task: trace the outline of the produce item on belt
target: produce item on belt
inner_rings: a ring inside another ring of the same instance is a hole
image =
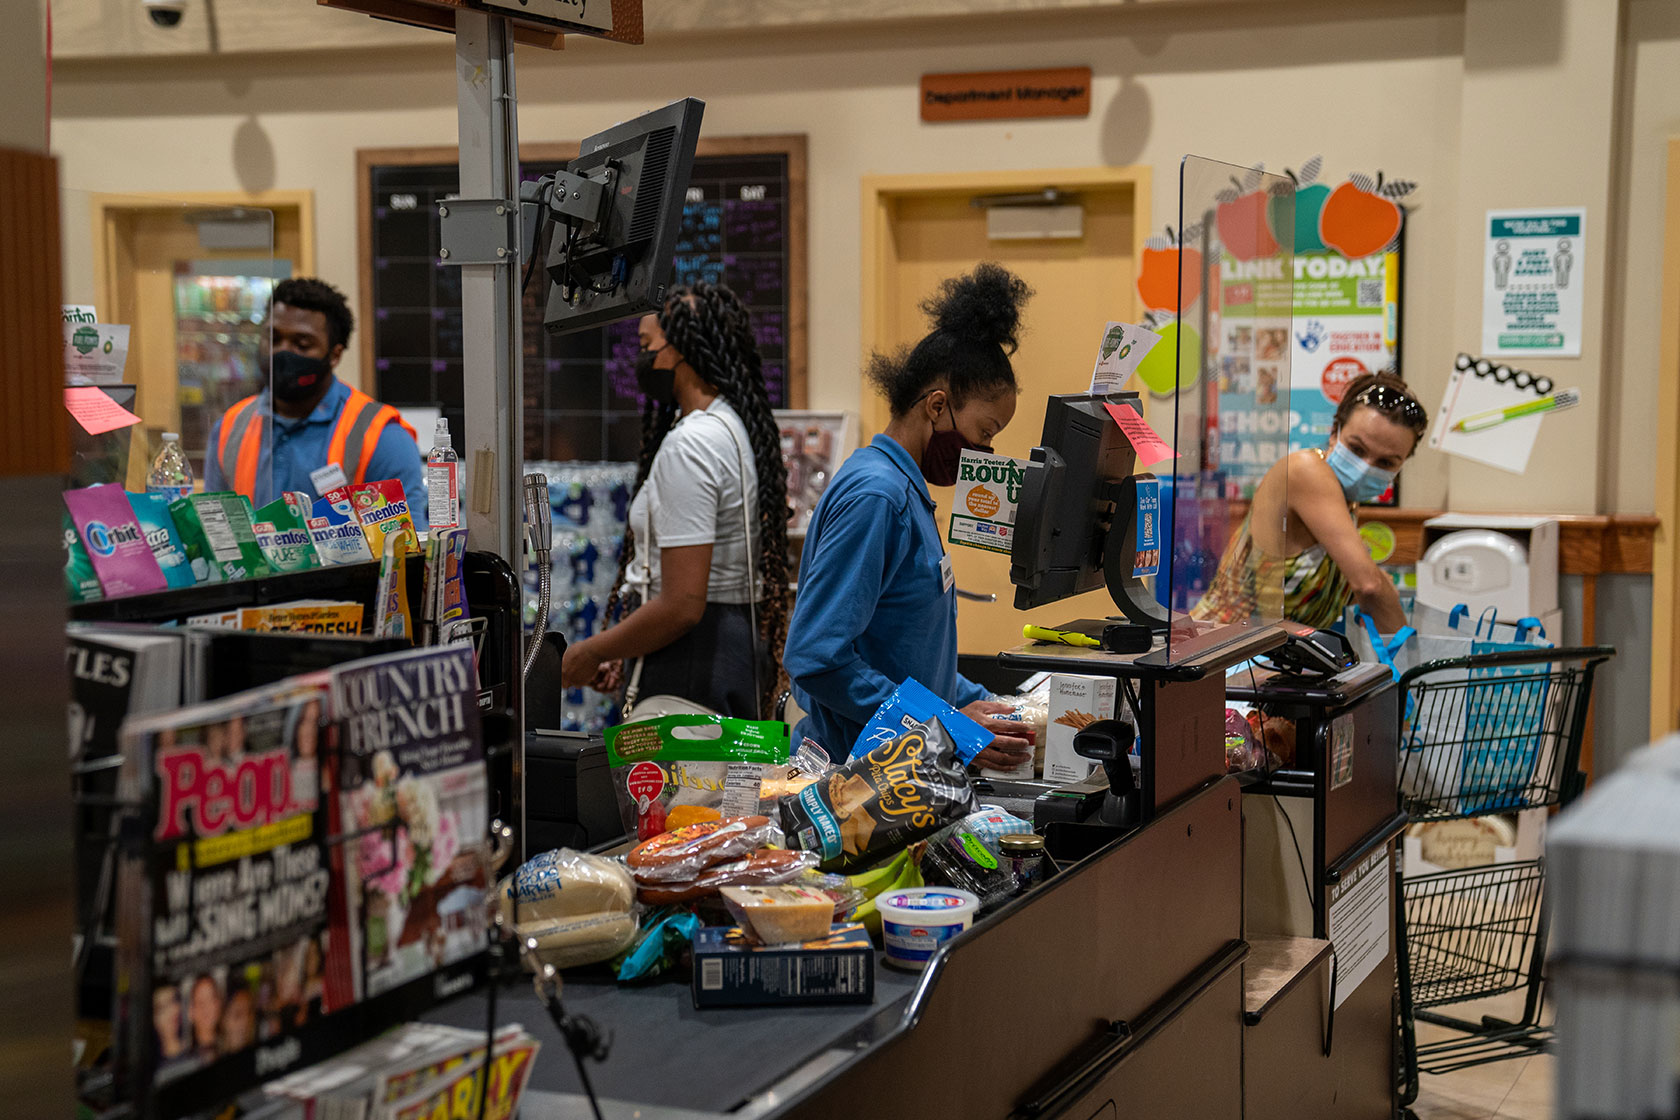
[[[846,872],[868,868],[973,809],[974,795],[948,723],[960,722],[979,728],[965,717],[947,715],[912,727],[868,750],[796,796],[780,802],[781,824],[791,847],[821,853],[823,870]]]
[[[529,949],[540,962],[564,968],[610,960],[635,941],[638,923],[634,915],[635,885],[628,871],[610,859],[560,848],[531,858],[497,886],[497,901],[503,920],[523,947]]]
[[[679,805],[671,808],[666,814],[665,822],[667,829],[673,831],[695,824],[721,821],[722,817],[720,811],[714,808],[695,805]]]
[[[625,830],[643,841],[675,827],[668,817],[673,809],[685,806],[716,811],[721,818],[759,813],[764,768],[788,763],[787,726],[779,721],[748,721],[719,716],[684,714],[620,725],[605,730],[609,764]]]
[[[879,900],[899,891],[924,886],[926,881],[922,872],[920,853],[913,853],[903,864],[894,880],[884,886],[864,902],[858,905],[851,915],[851,920],[864,924],[872,936],[879,938],[882,934],[881,917],[878,907]]]
[[[691,880],[709,866],[739,858],[757,849],[782,842],[781,833],[766,816],[747,816],[721,819],[689,825],[651,838],[636,846],[626,857],[626,865],[641,884]]]
[[[765,887],[733,886],[723,888],[721,894],[737,924],[750,932],[760,943],[777,944],[815,940],[826,936],[834,919],[834,903],[827,894],[796,884]]]
[[[854,762],[871,749],[893,742],[910,730],[938,721],[944,726],[944,734],[958,762],[964,767],[991,742],[993,735],[913,679],[906,679],[877,710],[854,744],[850,760]]]
[[[638,886],[638,900],[648,905],[688,902],[718,893],[724,887],[740,885],[769,885],[790,882],[817,864],[814,854],[780,849],[759,849],[737,859],[708,867],[690,880],[643,883]]]

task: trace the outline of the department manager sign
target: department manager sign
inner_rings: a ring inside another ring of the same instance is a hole
[[[1088,66],[1057,69],[923,75],[921,83],[921,120],[932,122],[993,119],[1089,116],[1091,97],[1091,70]]]

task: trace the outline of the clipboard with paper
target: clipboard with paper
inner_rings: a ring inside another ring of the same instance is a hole
[[[1461,421],[1541,401],[1553,393],[1553,379],[1486,358],[1458,354],[1441,406],[1436,413],[1427,446],[1518,474],[1525,473],[1545,412],[1535,411],[1471,431],[1458,430]]]

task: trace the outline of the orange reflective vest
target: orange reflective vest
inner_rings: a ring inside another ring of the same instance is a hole
[[[339,463],[349,484],[365,483],[367,468],[381,434],[388,424],[395,423],[412,437],[417,435],[395,407],[381,404],[360,390],[351,387],[350,395],[341,408],[328,444],[327,463]],[[255,502],[255,485],[265,425],[261,421],[257,395],[239,401],[228,409],[222,418],[216,454],[223,478],[232,481],[234,490]]]

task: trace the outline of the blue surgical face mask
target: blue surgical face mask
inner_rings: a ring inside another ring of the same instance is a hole
[[[1349,450],[1345,445],[1338,441],[1331,448],[1326,457],[1326,461],[1338,479],[1347,498],[1355,502],[1368,502],[1374,500],[1386,491],[1395,479],[1397,472],[1382,470],[1370,464]]]

